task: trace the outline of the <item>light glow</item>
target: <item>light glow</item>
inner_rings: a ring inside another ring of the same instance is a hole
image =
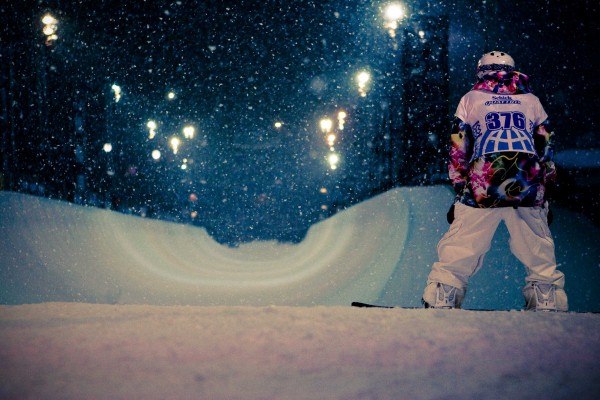
[[[391,3],[385,8],[384,13],[385,20],[391,22],[396,22],[404,18],[406,14],[404,9],[402,5],[398,3]]]
[[[192,139],[194,136],[195,132],[195,128],[192,126],[185,126],[183,129],[183,133],[185,138],[188,139]]]
[[[117,102],[118,103],[121,98],[122,94],[122,91],[120,86],[116,84],[112,84],[111,88],[114,93],[115,98],[115,102]]]
[[[321,118],[320,125],[321,129],[324,133],[328,133],[331,131],[332,127],[332,120],[328,118],[323,118],[322,120]]]
[[[333,146],[335,144],[336,136],[335,134],[329,134],[327,137],[327,142],[329,146]]]
[[[44,43],[48,46],[52,45],[54,41],[58,40],[58,36],[56,33],[58,29],[58,20],[50,14],[45,14],[41,20],[44,25],[42,31],[46,37],[46,42]]]
[[[174,154],[177,154],[179,150],[179,147],[181,142],[179,138],[177,137],[173,137],[170,141],[170,145],[172,149]]]
[[[360,97],[366,97],[367,85],[371,79],[371,74],[367,71],[361,71],[357,74],[356,78],[358,85]]]
[[[42,19],[42,23],[46,25],[55,25],[59,22],[50,14],[45,14]]]
[[[333,152],[332,152],[328,154],[327,160],[332,170],[333,170],[337,169],[340,158],[338,154]]]
[[[338,113],[338,129],[340,130],[344,130],[345,120],[347,116],[346,112],[345,111],[341,111],[339,112]]]
[[[157,124],[154,120],[150,120],[147,122],[147,126],[149,130],[149,139],[153,139],[156,135]]]
[[[403,6],[399,3],[390,3],[384,8],[383,14],[385,21],[384,26],[388,31],[390,37],[395,38],[396,36],[396,31],[399,26],[399,21],[406,17],[406,12]]]
[[[57,29],[57,26],[55,25],[45,25],[42,30],[43,32],[46,36],[50,36],[54,35]]]

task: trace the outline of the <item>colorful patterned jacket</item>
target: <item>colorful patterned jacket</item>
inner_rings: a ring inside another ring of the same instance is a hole
[[[486,208],[501,207],[543,207],[546,200],[546,186],[555,180],[556,172],[553,160],[553,133],[549,128],[547,116],[538,98],[530,93],[527,76],[516,71],[511,72],[496,72],[481,79],[461,100],[457,109],[451,135],[449,175],[454,188],[462,203],[474,207]]]

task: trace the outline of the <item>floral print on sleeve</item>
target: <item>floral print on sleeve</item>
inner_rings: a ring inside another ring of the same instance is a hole
[[[462,194],[464,188],[468,180],[469,166],[472,153],[472,134],[469,126],[457,117],[453,123],[451,134],[450,161],[448,166],[449,172],[449,176],[456,194]]]
[[[548,119],[545,122],[534,129],[534,142],[536,147],[536,151],[540,159],[539,161],[545,169],[544,174],[545,182],[550,183],[556,181],[556,169],[553,158],[554,158],[554,132],[550,129],[550,125]]]

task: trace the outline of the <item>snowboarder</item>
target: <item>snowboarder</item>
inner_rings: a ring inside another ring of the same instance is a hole
[[[433,264],[423,296],[423,305],[428,308],[460,308],[466,292],[469,280],[482,266],[485,253],[489,250],[492,238],[500,222],[504,221],[510,233],[510,250],[525,265],[527,274],[524,295],[527,310],[568,311],[568,304],[564,286],[564,274],[557,269],[554,244],[549,228],[548,215],[547,188],[555,181],[556,172],[553,160],[553,132],[549,129],[548,117],[537,97],[529,92],[528,76],[515,70],[514,59],[505,52],[493,51],[482,55],[477,67],[477,83],[459,102],[452,127],[449,169],[449,175],[457,197],[447,216],[451,226],[438,245],[438,261]]]

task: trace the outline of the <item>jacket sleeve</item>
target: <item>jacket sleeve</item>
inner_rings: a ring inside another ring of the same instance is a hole
[[[545,182],[550,183],[556,181],[556,168],[554,162],[554,132],[552,131],[548,119],[534,129],[534,142],[537,154],[540,160],[540,163],[545,170]]]
[[[473,150],[473,144],[471,127],[458,118],[453,121],[450,139],[451,139],[449,155],[450,160],[448,166],[450,179],[456,194],[461,194],[467,182],[470,160]]]

